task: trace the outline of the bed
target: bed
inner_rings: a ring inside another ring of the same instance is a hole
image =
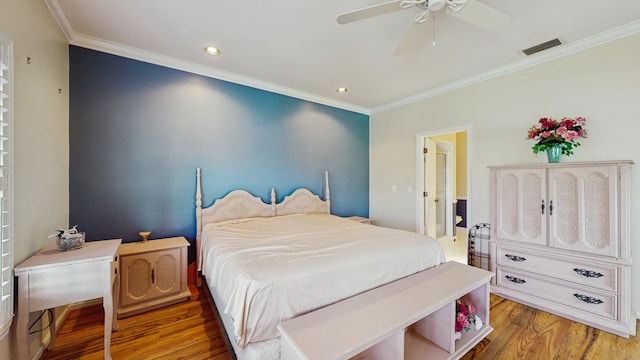
[[[271,189],[271,200],[268,204],[244,190],[233,190],[224,197],[216,200],[210,207],[203,208],[200,169],[197,169],[196,213],[197,235],[196,239],[198,270],[212,298],[236,357],[242,360],[280,359],[280,346],[277,326],[280,322],[309,312],[379,286],[438,265],[445,261],[443,250],[436,240],[411,232],[374,226],[331,215],[328,172],[324,174],[325,200],[305,188],[297,189],[277,204],[275,190]]]

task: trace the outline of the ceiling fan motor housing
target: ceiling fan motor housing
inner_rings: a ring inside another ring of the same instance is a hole
[[[442,9],[446,4],[446,0],[429,0],[417,5],[419,7],[427,9],[431,11],[438,11]]]

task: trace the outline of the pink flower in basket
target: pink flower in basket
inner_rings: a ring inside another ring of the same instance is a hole
[[[472,326],[470,325],[475,323],[475,312],[476,310],[474,306],[465,304],[462,300],[458,299],[456,302],[456,314],[455,331],[460,333],[463,329],[468,332]]]

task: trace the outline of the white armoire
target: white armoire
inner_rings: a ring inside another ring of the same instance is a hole
[[[625,337],[636,334],[636,317],[631,308],[631,267],[632,263],[630,229],[630,173],[631,161],[600,161],[592,162],[491,166],[491,270],[495,273],[490,290],[497,295]]]

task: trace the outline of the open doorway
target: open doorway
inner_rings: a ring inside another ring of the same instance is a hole
[[[454,260],[466,263],[467,253],[467,224],[471,224],[470,215],[467,211],[467,203],[470,193],[469,169],[470,165],[470,145],[468,140],[471,126],[461,127],[417,134],[417,181],[416,185],[417,217],[417,232],[438,239],[445,249],[448,260]]]

